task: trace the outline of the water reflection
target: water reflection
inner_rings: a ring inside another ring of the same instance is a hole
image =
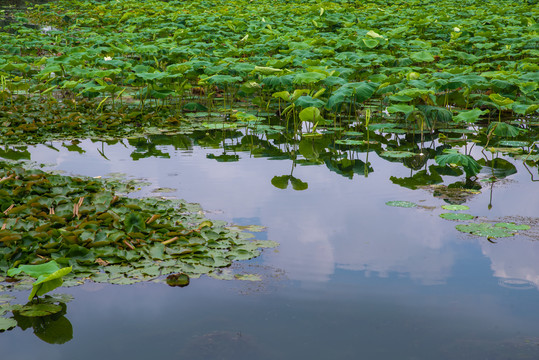
[[[44,342],[51,344],[63,344],[68,342],[73,339],[73,326],[66,316],[67,310],[67,306],[65,302],[57,299],[57,297],[64,298],[71,298],[65,295],[56,295],[53,297],[47,295],[41,299],[33,300],[23,305],[13,304],[0,304],[0,311],[11,311],[12,315],[10,318],[4,315],[4,319],[13,320],[13,328],[10,329],[11,332],[15,326],[24,331],[31,329],[35,336]]]
[[[516,289],[529,289],[530,286],[539,289],[539,265],[537,261],[539,257],[539,248],[535,242],[524,239],[513,239],[510,241],[499,241],[496,244],[482,243],[481,248],[484,255],[490,259],[491,263],[491,268],[495,277],[507,280],[499,282],[503,286]]]
[[[136,196],[151,195],[156,188],[178,189],[168,195],[200,203],[210,217],[243,224],[257,223],[268,228],[261,236],[282,243],[276,251],[265,252],[253,265],[281,270],[287,278],[276,285],[223,282],[202,278],[181,289],[149,283],[138,287],[116,287],[93,284],[74,290],[84,294],[69,306],[77,335],[60,349],[64,357],[96,358],[96,342],[111,356],[129,356],[140,360],[159,353],[175,358],[200,358],[249,359],[342,358],[342,354],[365,354],[373,358],[453,358],[456,353],[463,358],[478,359],[484,355],[497,360],[520,354],[533,358],[539,333],[537,312],[538,290],[516,291],[538,281],[537,244],[524,235],[493,243],[455,231],[455,223],[438,218],[444,203],[466,203],[481,220],[510,220],[507,216],[537,217],[539,204],[529,198],[536,190],[521,162],[511,157],[503,157],[515,166],[516,171],[495,182],[467,179],[458,168],[441,169],[431,157],[420,166],[382,156],[371,149],[338,149],[330,142],[322,147],[315,144],[310,160],[301,153],[299,143],[272,134],[273,139],[232,131],[204,132],[191,135],[160,136],[111,142],[85,140],[79,143],[59,142],[25,148],[32,160],[75,175],[100,176],[121,172],[132,178],[144,178],[153,184]],[[360,169],[332,171],[329,160],[341,161],[345,159],[368,163],[368,177]],[[388,200],[410,200],[420,205],[411,209],[384,206]],[[29,341],[10,331],[5,340],[12,347]],[[421,178],[437,173],[444,182],[422,185]],[[47,359],[62,358],[37,344],[28,354],[43,350]],[[236,162],[216,161],[209,155],[219,156],[223,154],[238,156]],[[293,188],[292,177],[309,186],[301,192]],[[394,183],[392,179],[410,179],[420,181],[409,186]],[[271,184],[274,177],[281,177],[287,187]]]
[[[236,130],[213,131],[198,131],[190,135],[154,135],[143,138],[109,142],[99,141],[97,148],[89,141],[64,146],[60,153],[42,154],[32,151],[34,160],[47,163],[53,160],[69,171],[94,176],[114,172],[121,172],[150,180],[152,188],[144,191],[148,194],[161,188],[179,189],[168,196],[189,197],[188,201],[197,201],[210,210],[219,209],[219,216],[226,218],[227,214],[243,214],[247,217],[257,216],[268,229],[268,238],[281,240],[280,254],[270,261],[285,270],[291,279],[306,281],[329,281],[339,269],[360,271],[367,276],[386,277],[397,272],[422,284],[444,284],[451,278],[459,257],[457,244],[463,240],[489,243],[483,239],[461,234],[453,228],[456,223],[439,219],[441,203],[470,204],[472,214],[492,219],[510,214],[505,209],[515,209],[516,214],[533,215],[538,206],[535,202],[524,208],[517,200],[533,190],[530,183],[519,176],[521,165],[510,158],[497,158],[485,162],[485,174],[479,178],[487,179],[494,174],[496,181],[483,182],[465,177],[462,169],[438,166],[432,158],[445,147],[432,145],[421,155],[403,159],[387,157],[380,152],[372,151],[370,143],[359,149],[338,149],[331,137],[295,141],[280,135],[272,135],[274,141]],[[403,209],[384,206],[385,200],[415,200],[421,207],[414,209]],[[507,188],[507,179],[520,182],[520,188]],[[498,196],[501,207],[492,209],[493,199]],[[511,271],[507,276],[513,278],[528,278]],[[64,152],[82,156],[80,160]],[[368,166],[360,157],[366,160],[369,153]],[[212,161],[219,160],[217,165],[212,165]]]

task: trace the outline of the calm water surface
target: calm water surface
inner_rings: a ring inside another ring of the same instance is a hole
[[[252,156],[247,152],[238,152],[239,162],[220,162],[207,158],[208,154],[221,155],[223,150],[191,146],[151,145],[153,157],[145,146],[134,147],[125,139],[122,144],[109,145],[84,140],[79,146],[82,151],[68,151],[69,142],[27,147],[31,160],[70,174],[93,176],[122,173],[128,178],[142,178],[149,182],[136,196],[156,195],[155,190],[161,188],[175,189],[162,194],[200,203],[209,217],[241,224],[259,224],[268,228],[257,237],[279,241],[279,248],[266,250],[260,258],[237,265],[240,270],[263,275],[263,282],[220,281],[204,277],[193,281],[186,288],[171,288],[162,284],[122,286],[94,284],[56,290],[75,296],[68,304],[65,317],[73,328],[73,339],[63,344],[49,344],[32,333],[32,328],[23,331],[19,328],[0,334],[1,358],[22,360],[39,358],[45,360],[112,358],[147,359],[151,357],[180,359],[539,359],[539,242],[535,232],[491,242],[460,233],[454,227],[457,223],[441,219],[443,200],[424,189],[410,190],[393,183],[389,177],[409,177],[412,171],[399,163],[389,162],[370,153],[369,160],[374,171],[367,177],[355,175],[351,179],[328,170],[326,166],[295,166],[292,174],[308,184],[308,190],[278,189],[271,184],[272,177],[291,174],[294,162]],[[499,220],[514,216],[535,218],[539,214],[538,185],[522,165],[513,160],[519,172],[492,186],[485,184],[481,193],[468,198],[469,212],[486,220]],[[421,207],[412,209],[389,207],[384,204],[392,199],[417,202]],[[365,152],[356,156],[365,161]],[[538,178],[536,167],[531,172]]]

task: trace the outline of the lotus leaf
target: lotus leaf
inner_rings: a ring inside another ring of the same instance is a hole
[[[453,164],[458,165],[463,167],[465,171],[467,176],[473,176],[479,173],[481,167],[474,158],[468,155],[465,155],[455,151],[452,151],[442,155],[436,156],[435,160],[439,165],[444,166],[449,164]]]
[[[17,322],[15,319],[9,318],[0,317],[0,331],[4,331],[9,330],[17,326]]]
[[[462,225],[457,225],[456,229],[462,232],[469,233],[474,235],[481,236],[489,238],[494,238],[509,237],[514,236],[515,233],[508,230],[502,229],[504,228],[495,227],[488,223],[480,223],[476,224]]]
[[[449,220],[470,220],[476,217],[474,216],[469,214],[461,213],[444,213],[439,215],[442,218]]]
[[[385,204],[389,206],[398,207],[410,208],[418,206],[415,203],[407,201],[389,201],[385,203]]]
[[[458,205],[452,204],[450,205],[442,205],[442,208],[447,210],[456,211],[469,210],[469,207],[465,205]]]
[[[501,223],[497,223],[493,226],[500,228],[502,228],[514,231],[523,230],[529,230],[531,227],[528,225],[523,225],[525,224],[519,225],[512,223],[507,223],[503,222]]]

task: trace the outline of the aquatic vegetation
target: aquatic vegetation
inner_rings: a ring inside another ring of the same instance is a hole
[[[22,272],[38,279],[32,286],[30,298],[44,294],[61,285],[63,278],[69,286],[81,283],[86,279],[119,284],[126,284],[157,279],[161,276],[181,272],[193,278],[230,265],[236,260],[247,260],[260,255],[260,248],[277,246],[275,242],[250,239],[254,236],[237,229],[227,228],[225,223],[210,221],[202,217],[198,206],[179,201],[152,198],[138,199],[118,195],[115,191],[125,189],[119,182],[96,179],[73,178],[29,169],[3,162],[0,171],[0,224],[0,267],[10,276],[17,276]],[[18,284],[11,282],[3,286],[7,289]],[[23,281],[20,286],[29,286]]]
[[[470,220],[475,218],[476,217],[470,214],[460,213],[444,213],[439,215],[441,218],[449,220]]]
[[[432,11],[433,4],[414,1],[389,4],[377,1],[359,4],[342,2],[320,3],[308,2],[296,7],[285,1],[227,2],[212,0],[186,3],[156,0],[104,2],[97,0],[60,0],[32,8],[25,14],[19,12],[1,36],[0,63],[3,142],[29,141],[33,135],[38,142],[46,128],[51,134],[55,123],[58,131],[68,135],[63,125],[67,124],[73,135],[97,136],[104,131],[118,131],[119,136],[143,131],[151,124],[158,129],[174,127],[190,129],[193,125],[193,115],[217,113],[224,115],[219,122],[231,120],[235,108],[254,105],[256,112],[275,113],[286,121],[310,123],[314,132],[317,127],[340,123],[344,114],[359,122],[364,111],[372,112],[373,122],[388,114],[384,122],[401,123],[420,132],[458,124],[475,125],[496,116],[497,120],[482,135],[517,137],[521,130],[506,121],[516,114],[525,122],[537,117],[539,99],[536,39],[537,26],[532,5],[525,2],[505,1],[493,4],[474,1],[462,4],[447,0],[435,4],[444,12]],[[42,116],[47,108],[65,108],[56,116]],[[49,26],[46,31],[38,26],[27,27],[28,22]],[[19,121],[14,111],[31,115]]]
[[[36,297],[43,295],[61,286],[63,282],[63,277],[72,271],[71,267],[60,268],[58,264],[53,260],[45,263],[33,265],[20,265],[16,268],[12,268],[7,271],[7,275],[11,277],[23,273],[37,279],[32,285],[32,290],[29,296],[29,301]]]
[[[418,206],[415,203],[407,201],[390,201],[386,202],[386,205],[396,207],[412,208]]]

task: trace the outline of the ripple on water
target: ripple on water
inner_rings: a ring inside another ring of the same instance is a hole
[[[499,280],[499,285],[510,289],[519,290],[526,290],[535,289],[536,285],[532,282],[527,280],[514,278],[502,278],[500,279]]]

